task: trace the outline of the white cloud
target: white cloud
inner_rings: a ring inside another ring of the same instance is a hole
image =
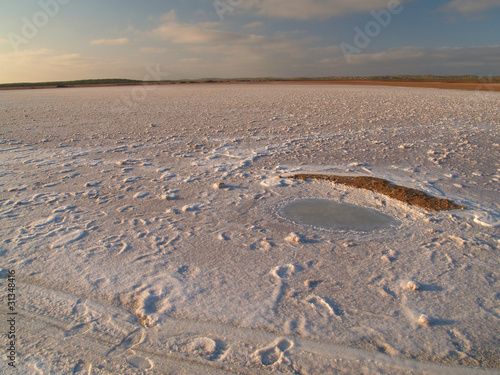
[[[446,6],[445,4],[444,10],[449,11],[460,13],[477,13],[500,7],[500,0],[451,0]]]
[[[63,53],[45,48],[40,49],[30,49],[17,52],[11,52],[0,55],[0,65],[2,68],[0,71],[0,82],[10,83],[15,82],[28,82],[51,81],[71,80],[91,78],[116,78],[118,72],[119,76],[127,77],[132,72],[139,71],[142,75],[142,70],[122,60],[109,60],[82,56],[81,54],[67,53]]]
[[[245,0],[235,9],[242,9],[253,12],[259,15],[277,18],[284,18],[304,20],[315,19],[325,19],[337,16],[341,16],[354,13],[365,12],[387,8],[389,4],[396,6],[400,4],[404,0],[338,0],[334,1],[328,0]]]
[[[224,24],[219,22],[187,23],[179,21],[173,11],[161,17],[161,25],[150,31],[141,32],[143,36],[168,42],[169,54],[165,57],[169,62],[169,69],[172,73],[172,77],[217,77],[234,77],[268,75],[300,75],[298,67],[312,59],[323,59],[331,56],[332,51],[339,52],[339,47],[311,48],[322,38],[300,38],[301,31],[278,32],[270,37],[256,34],[254,30],[263,26],[263,22],[255,22],[241,26],[247,32],[236,32],[223,30]]]
[[[199,66],[199,65],[204,63],[204,61],[202,58],[196,57],[192,57],[190,58],[183,58],[179,60],[178,59],[178,63],[183,64],[194,64]]]
[[[127,38],[119,38],[115,39],[102,39],[92,40],[90,43],[90,44],[95,45],[104,45],[108,46],[121,45],[127,44],[131,41]]]
[[[301,39],[287,39],[282,35],[267,38],[265,43],[237,43],[229,45],[214,44],[194,45],[183,46],[182,57],[190,56],[193,59],[177,60],[173,59],[169,67],[174,76],[189,77],[197,74],[194,78],[213,77],[219,77],[223,78],[232,77],[270,76],[281,77],[316,75],[323,75],[331,66],[324,68],[318,61],[335,56],[339,56],[340,48],[336,46],[328,47],[310,47],[307,38]]]
[[[167,53],[169,50],[167,48],[159,47],[142,47],[141,49],[140,47],[140,52],[145,53],[159,53],[157,54]]]
[[[250,29],[260,28],[264,27],[264,23],[260,21],[256,21],[242,26],[243,28]]]
[[[170,41],[177,44],[208,44],[221,43],[225,44],[232,43],[251,43],[262,42],[265,38],[261,36],[255,35],[217,30],[210,27],[214,24],[193,24],[174,22],[168,22],[158,27],[151,32],[151,35],[161,39]]]
[[[172,9],[172,10],[166,13],[161,16],[161,21],[166,22],[176,22],[177,20],[177,15],[175,9]]]
[[[295,76],[405,74],[486,74],[498,72],[495,64],[500,65],[500,54],[499,47],[435,48],[402,47],[371,54],[351,55],[352,63],[348,64],[342,55],[341,49],[337,46],[319,47],[322,38],[301,37],[301,31],[276,32],[273,36],[266,36],[253,34],[254,27],[261,27],[260,23],[241,26],[249,32],[245,33],[230,32],[218,29],[222,27],[220,23],[181,23],[171,13],[160,26],[143,35],[170,42],[168,58],[172,76],[195,77]],[[390,3],[384,0],[383,4],[386,8]],[[360,2],[355,2],[350,9]]]
[[[324,43],[326,37],[311,36],[299,30],[279,31],[270,36],[258,35],[258,29],[265,25],[261,22],[255,22],[242,26],[241,32],[226,31],[227,24],[218,22],[188,23],[179,21],[174,10],[152,20],[152,26],[146,30],[129,29],[134,32],[134,38],[100,39],[91,41],[91,45],[112,46],[126,45],[126,54],[103,58],[94,58],[72,53],[64,53],[46,49],[30,50],[0,54],[0,82],[69,80],[73,79],[123,77],[141,79],[144,75],[145,66],[160,64],[172,74],[168,78],[239,77],[264,76],[286,77],[301,76],[364,75],[407,74],[499,74],[500,58],[500,46],[481,47],[439,48],[403,47],[390,49],[376,53],[351,55],[352,63],[347,63],[339,46],[318,46]],[[317,4],[304,17],[319,17],[319,9],[327,3],[319,0],[298,0],[294,5],[310,3]],[[354,0],[349,9],[361,9],[364,3]],[[260,4],[262,12],[269,8],[265,4],[256,0],[244,0],[254,4]],[[345,2],[341,0],[340,4],[330,5],[338,11]],[[296,12],[298,8],[289,7],[282,12]],[[385,0],[379,3],[386,7],[390,0]],[[276,4],[283,0],[269,0]],[[124,48],[117,48],[117,52],[123,52]],[[370,5],[374,5],[375,1],[369,0]]]
[[[444,47],[432,48],[412,47],[410,46],[390,49],[382,52],[370,54],[352,55],[353,63],[363,63],[379,61],[381,62],[394,61],[415,61],[424,59],[430,63],[441,63],[460,62],[463,64],[471,64],[471,65],[496,63],[500,65],[500,45],[492,46],[458,47]]]
[[[41,81],[40,76],[47,77],[45,80],[59,80],[60,77],[66,77],[61,68],[66,65],[78,70],[82,68],[82,61],[80,55],[72,54],[56,54],[52,51],[46,48],[34,50],[30,49],[17,52],[12,52],[4,54],[0,54],[0,65],[4,67],[0,73],[0,82],[26,82]]]
[[[381,75],[404,74],[425,74],[448,75],[474,74],[479,75],[498,75],[500,63],[500,45],[492,46],[464,47],[446,47],[430,48],[414,47],[410,46],[390,49],[381,52],[369,54],[351,55],[351,64],[347,63],[343,57],[330,59],[323,63],[328,63],[340,70],[343,75]]]

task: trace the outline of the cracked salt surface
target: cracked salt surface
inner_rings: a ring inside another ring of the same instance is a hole
[[[272,84],[268,85],[189,85],[162,86],[148,93],[147,99],[117,114],[110,109],[131,89],[126,87],[1,91],[0,134],[0,275],[13,268],[17,275],[20,351],[15,372],[0,360],[0,373],[220,374],[225,373],[424,373],[449,374],[495,373],[500,366],[498,344],[500,311],[498,307],[500,223],[499,186],[499,94],[395,88]],[[373,209],[396,220],[400,225],[372,231],[332,231],[299,224],[277,215],[276,206],[309,197]],[[458,211],[427,212],[376,193],[324,182],[281,179],[277,175],[298,172],[381,177],[472,208]]]

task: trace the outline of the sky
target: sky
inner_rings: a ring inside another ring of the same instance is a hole
[[[0,0],[0,83],[35,82],[105,78],[123,78],[156,81],[161,80],[212,78],[361,76],[416,74],[500,76],[500,0],[210,0]]]

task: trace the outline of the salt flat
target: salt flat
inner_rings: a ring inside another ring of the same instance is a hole
[[[496,373],[500,365],[499,249],[500,203],[500,97],[498,93],[369,86],[195,84],[191,85],[0,91],[0,242],[2,290],[6,288],[7,271],[16,271],[16,369],[1,360],[0,372],[18,374],[254,374],[277,373],[324,374],[376,373],[389,374],[429,373],[444,374]],[[280,214],[281,207],[298,198],[328,199],[374,209],[395,219],[400,225],[368,232],[337,231],[297,224]],[[465,210],[430,212],[375,193],[324,181],[299,181],[277,177],[299,172],[380,177],[469,207]],[[2,296],[2,333],[8,332],[6,291]]]

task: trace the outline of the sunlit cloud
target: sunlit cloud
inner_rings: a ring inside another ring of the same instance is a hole
[[[163,40],[167,40],[173,43],[182,44],[212,44],[243,43],[255,43],[265,41],[264,37],[256,35],[214,29],[210,26],[218,26],[218,23],[207,23],[195,24],[183,23],[175,21],[169,21],[152,30],[149,34],[150,35]]]
[[[256,21],[242,26],[243,28],[248,29],[255,29],[264,27],[264,23],[260,21]]]
[[[462,74],[499,75],[499,47],[473,47],[497,43],[482,21],[494,26],[500,5],[500,0],[446,0],[438,2],[428,2],[413,0],[219,0],[232,5],[221,23],[211,1],[201,11],[198,4],[182,2],[182,6],[172,3],[147,9],[150,4],[124,6],[120,12],[106,14],[111,21],[92,28],[68,29],[68,33],[61,32],[62,21],[72,24],[70,13],[61,12],[48,28],[33,24],[31,14],[17,22],[0,22],[0,82],[31,81],[119,77],[137,79],[143,79],[146,67],[161,64],[162,70],[170,72],[169,79],[216,77],[247,77],[270,76],[280,77],[307,76],[409,74]],[[369,46],[351,50],[350,61],[344,57],[345,49],[340,48],[343,42],[356,45],[357,28],[363,32],[373,31],[376,22],[383,23],[383,31],[369,38]],[[21,51],[14,53],[9,36],[13,29],[23,39]],[[427,36],[439,33],[439,37],[415,41],[415,35],[425,30]],[[414,37],[407,36],[405,18],[415,26]],[[464,23],[446,22],[460,18]],[[398,6],[397,15],[388,11]],[[92,7],[88,6],[87,13],[92,14]]]
[[[92,40],[89,44],[96,45],[103,45],[107,46],[124,45],[130,43],[130,39],[126,38],[118,38],[116,39],[102,39]]]
[[[367,13],[385,8],[387,8],[389,3],[402,3],[398,1],[378,0],[339,0],[335,1],[323,0],[244,0],[237,8],[262,16],[300,20],[323,19],[355,13]]]
[[[169,50],[167,48],[159,47],[141,47],[140,50],[140,52],[145,53],[159,53],[157,54],[167,53]]]
[[[377,53],[353,56],[353,63],[364,63],[378,61],[385,62],[389,61],[393,62],[405,60],[417,61],[419,59],[427,60],[427,63],[440,63],[454,61],[459,61],[463,64],[500,64],[500,45],[492,46],[466,47],[440,47],[436,48],[408,47],[403,47],[391,49]]]
[[[89,57],[76,53],[63,53],[45,48],[40,49],[29,49],[17,52],[11,52],[0,55],[0,66],[10,68],[0,70],[0,82],[27,82],[71,80],[89,78],[103,78],[116,77],[119,70],[121,76],[125,76],[133,71],[138,69],[131,64],[121,59],[105,59]]]
[[[444,10],[449,11],[460,13],[475,13],[484,12],[496,8],[500,8],[500,0],[473,0],[475,1],[468,0],[453,0],[443,7]]]
[[[431,71],[435,74],[447,75],[460,74],[471,69],[487,72],[495,72],[500,64],[500,44],[491,46],[469,47],[442,47],[434,48],[412,47],[411,46],[395,48],[371,54],[352,55],[350,64],[346,63],[344,59],[340,58],[331,59],[330,63],[339,67],[343,67],[347,74],[352,74],[357,71],[362,71],[368,74],[424,74]]]

